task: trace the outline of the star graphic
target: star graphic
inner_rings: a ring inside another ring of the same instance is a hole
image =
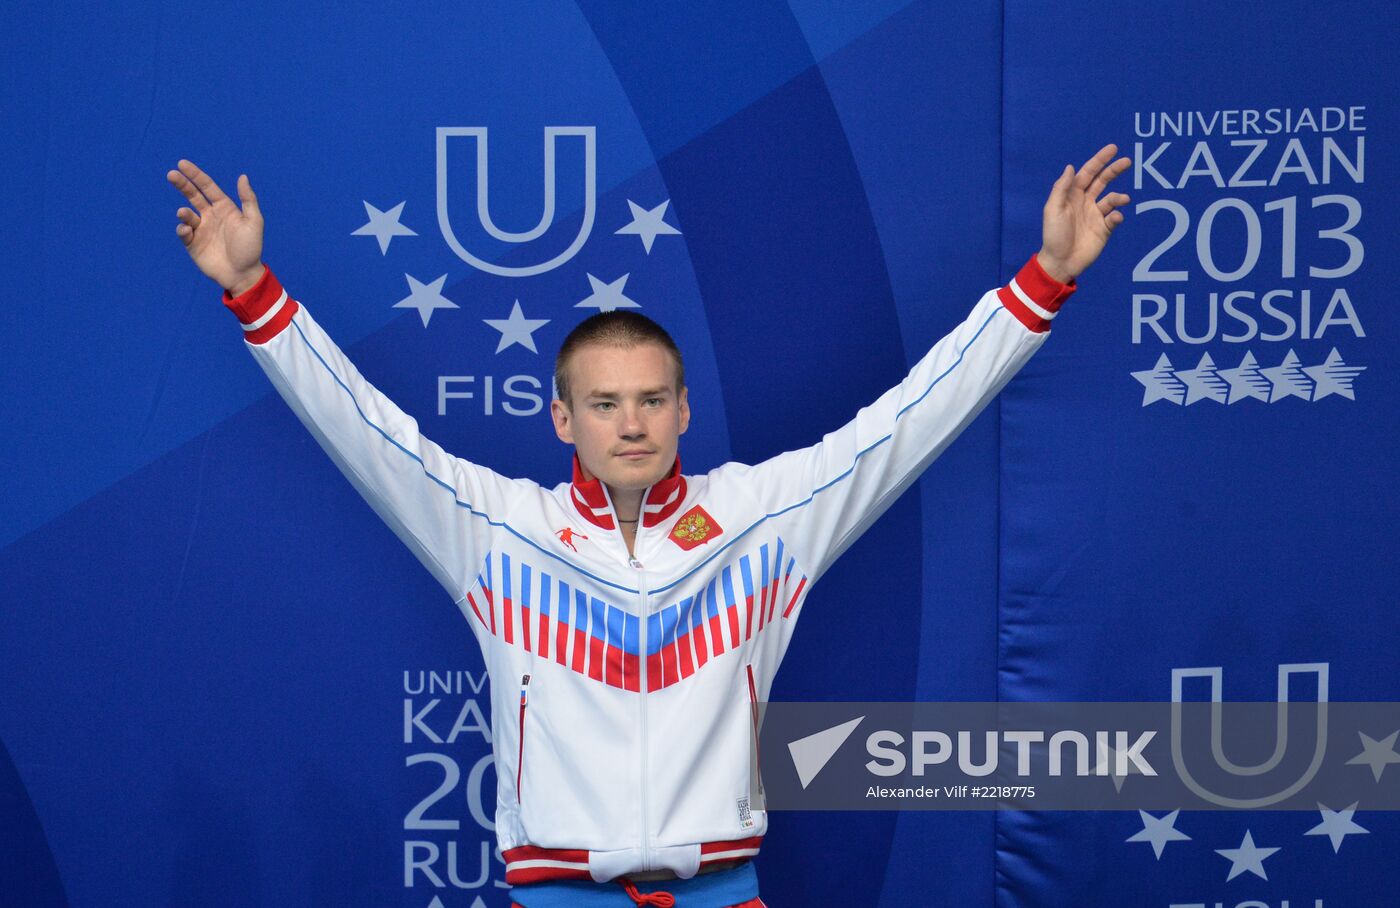
[[[1229,382],[1221,377],[1210,355],[1205,352],[1195,370],[1179,370],[1174,373],[1176,377],[1185,383],[1186,389],[1185,405],[1189,405],[1202,399],[1209,399],[1224,404],[1229,394]]]
[[[1302,370],[1316,383],[1313,399],[1315,401],[1334,393],[1355,400],[1352,384],[1359,373],[1365,370],[1365,366],[1347,366],[1335,346],[1324,363],[1317,366],[1306,367]]]
[[[575,304],[575,308],[588,307],[596,307],[601,312],[608,312],[620,308],[640,308],[640,304],[624,295],[623,290],[630,273],[624,275],[610,283],[604,282],[588,272],[587,276],[592,290],[590,296]]]
[[[424,327],[428,326],[433,311],[437,309],[454,308],[461,308],[441,294],[447,275],[443,275],[431,283],[426,285],[405,273],[411,292],[409,296],[394,304],[393,308],[410,308],[418,310]]]
[[[1127,839],[1127,842],[1145,841],[1151,843],[1156,857],[1159,861],[1166,844],[1171,841],[1181,841],[1190,840],[1189,836],[1173,827],[1180,810],[1175,810],[1164,817],[1157,818],[1139,809],[1140,817],[1144,825],[1143,829]]]
[[[1375,781],[1379,782],[1386,765],[1400,763],[1400,754],[1395,753],[1394,746],[1397,738],[1400,734],[1400,729],[1379,742],[1358,731],[1363,743],[1363,752],[1347,761],[1347,765],[1357,764],[1368,765],[1372,770]]]
[[[1230,860],[1232,864],[1227,880],[1231,880],[1243,872],[1247,871],[1267,880],[1267,876],[1263,867],[1263,860],[1280,850],[1280,848],[1260,848],[1254,844],[1251,834],[1247,829],[1240,847],[1236,849],[1214,849],[1217,853]]]
[[[352,235],[373,235],[378,241],[382,255],[385,254],[393,236],[416,236],[417,233],[398,221],[406,202],[402,202],[388,211],[382,211],[366,201],[362,201],[370,220],[364,225],[352,232]]]
[[[618,235],[627,234],[640,236],[643,243],[645,252],[649,254],[657,235],[680,235],[681,231],[662,220],[670,199],[664,201],[654,208],[645,209],[628,199],[633,221],[614,232]]]
[[[533,332],[549,322],[549,319],[529,319],[524,316],[518,298],[508,319],[482,319],[485,323],[499,331],[501,335],[495,352],[499,353],[517,343],[538,354],[533,337]]]
[[[1144,386],[1142,406],[1145,407],[1159,400],[1165,400],[1180,405],[1186,388],[1186,384],[1176,377],[1169,360],[1163,352],[1152,370],[1132,371],[1131,375]]]
[[[1352,817],[1359,802],[1358,802],[1341,811],[1333,811],[1320,803],[1318,805],[1323,818],[1322,822],[1305,833],[1305,835],[1329,835],[1335,853],[1339,852],[1340,846],[1345,836],[1351,834],[1370,834],[1368,830],[1353,822]]]
[[[1262,374],[1273,383],[1273,392],[1268,402],[1272,403],[1288,396],[1296,396],[1310,401],[1313,381],[1304,372],[1299,363],[1299,358],[1291,348],[1279,366],[1261,370]]]
[[[1268,402],[1272,386],[1268,379],[1263,376],[1252,353],[1247,351],[1238,368],[1219,371],[1220,377],[1225,379],[1230,387],[1228,403],[1233,404],[1250,397]]]

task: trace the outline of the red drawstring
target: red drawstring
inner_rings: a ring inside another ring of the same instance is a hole
[[[625,877],[620,877],[616,880],[623,886],[626,892],[638,906],[656,906],[656,908],[673,908],[676,902],[675,898],[671,893],[663,891],[656,891],[648,893],[641,893],[633,882]]]

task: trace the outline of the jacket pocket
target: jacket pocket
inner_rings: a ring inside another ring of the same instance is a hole
[[[754,675],[752,663],[746,663],[746,669],[753,734],[753,742],[756,766],[759,777],[760,795],[762,791],[761,774],[761,753],[759,749],[759,708]]]
[[[519,710],[517,768],[516,781],[517,804],[524,804],[521,795],[521,782],[523,770],[523,750],[526,725],[526,717],[528,701],[528,689],[531,677],[529,673],[522,675]]]

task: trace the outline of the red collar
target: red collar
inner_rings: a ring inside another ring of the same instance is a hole
[[[571,499],[578,513],[590,523],[603,529],[611,530],[617,528],[603,483],[596,479],[585,479],[576,453],[572,462]],[[674,514],[686,497],[686,482],[680,471],[680,460],[677,456],[669,473],[650,487],[642,504],[641,525],[645,527],[655,526]]]

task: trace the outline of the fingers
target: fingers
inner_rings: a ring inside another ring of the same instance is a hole
[[[1131,166],[1131,159],[1124,157],[1112,160],[1117,152],[1117,145],[1110,143],[1102,148],[1086,161],[1076,174],[1073,183],[1074,189],[1081,192],[1090,199],[1098,199],[1104,192],[1109,184]],[[1125,202],[1117,202],[1105,206],[1101,199],[1098,203],[1101,213],[1105,214]]]
[[[1118,176],[1128,169],[1131,163],[1130,158],[1122,157],[1101,170],[1091,184],[1087,192],[1089,198],[1096,198],[1103,193],[1109,183]]]
[[[180,173],[190,180],[201,193],[208,199],[211,204],[227,200],[227,196],[220,188],[215,181],[206,174],[192,162],[181,159],[177,165]]]
[[[238,179],[237,188],[244,214],[253,217],[261,217],[257,199],[246,174],[241,174]]]
[[[1127,204],[1130,200],[1129,196],[1123,193],[1111,193],[1106,195],[1097,202],[1097,206],[1099,211],[1102,215],[1107,216],[1115,210]]]
[[[191,209],[183,207],[177,210],[177,216],[181,223],[177,225],[176,230],[177,235],[187,247],[193,241],[194,233],[200,222],[199,216]]]
[[[172,170],[167,173],[167,180],[174,185],[199,212],[203,213],[211,208],[211,204],[193,183],[180,170]]]
[[[1075,173],[1073,166],[1068,164],[1052,186],[1050,194],[1045,207],[1050,210],[1055,210],[1064,206],[1067,202],[1069,188],[1073,182]]]
[[[1076,188],[1087,191],[1093,180],[1113,158],[1117,151],[1117,146],[1111,143],[1102,148],[1083,164],[1076,175],[1075,184]]]

